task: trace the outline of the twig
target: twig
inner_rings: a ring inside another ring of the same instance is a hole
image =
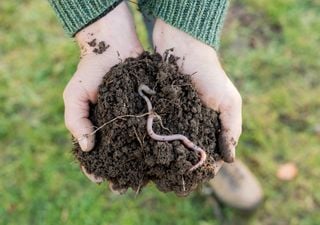
[[[154,116],[159,120],[160,124],[161,127],[166,130],[170,133],[171,132],[169,128],[165,127],[162,122],[161,116],[157,114]]]
[[[138,142],[140,143],[141,148],[143,148],[143,146],[142,142],[139,137],[135,128],[133,126],[134,132],[135,133],[137,140],[138,138]]]
[[[136,196],[140,193],[142,184],[143,178],[139,181],[139,185],[135,193],[135,197],[138,197]]]
[[[200,153],[200,158],[199,162],[192,167],[191,166],[190,172],[196,169],[201,166],[205,162],[206,158],[206,154],[204,150],[196,145],[192,142],[186,137],[180,134],[168,135],[159,135],[154,132],[152,127],[154,118],[156,117],[156,113],[153,110],[153,108],[150,100],[143,92],[148,93],[146,94],[153,95],[157,93],[144,84],[141,84],[138,89],[138,92],[141,97],[146,101],[147,106],[149,115],[147,121],[147,131],[150,137],[155,140],[160,141],[170,141],[179,140],[188,148]]]
[[[145,114],[137,115],[126,115],[118,116],[103,124],[91,133],[89,134],[84,134],[83,137],[78,139],[78,143],[79,142],[85,138],[86,138],[91,135],[95,135],[94,134],[105,126],[115,121],[116,120],[129,117],[133,117],[138,118],[143,117],[147,115],[149,115],[149,113],[143,113]]]
[[[185,182],[183,174],[182,177],[182,188],[184,193],[186,191],[185,186]]]

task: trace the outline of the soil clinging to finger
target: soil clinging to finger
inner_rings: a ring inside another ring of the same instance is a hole
[[[154,182],[159,190],[166,192],[172,191],[179,195],[187,195],[201,183],[214,177],[216,166],[215,162],[221,158],[216,146],[216,138],[220,131],[220,127],[217,113],[203,105],[192,85],[191,76],[179,73],[175,56],[166,57],[166,62],[161,55],[145,52],[136,58],[129,58],[113,67],[104,77],[99,89],[97,105],[92,105],[90,118],[96,127],[104,126],[96,132],[96,144],[93,150],[89,152],[83,152],[76,143],[74,150],[74,155],[81,165],[85,167],[87,172],[103,178],[113,183],[113,189],[126,189],[131,188],[136,191],[140,191],[149,181]],[[155,90],[156,94],[149,96],[155,112],[160,116],[154,121],[153,128],[156,133],[161,135],[180,134],[184,135],[197,145],[204,149],[208,155],[204,164],[194,171],[190,172],[190,168],[199,161],[199,154],[187,148],[179,141],[161,142],[151,139],[147,133],[146,124],[148,115],[139,116],[148,113],[145,101],[138,93],[139,84],[144,84]],[[104,125],[110,120],[114,121]]]

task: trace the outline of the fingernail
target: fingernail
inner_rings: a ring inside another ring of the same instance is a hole
[[[230,154],[233,159],[234,162],[235,156],[235,148],[231,148],[230,150]]]
[[[221,154],[222,160],[228,163],[230,163],[234,162],[235,158],[235,149],[236,143],[232,137],[230,141],[229,140],[225,135],[223,135],[219,137],[219,146]]]
[[[82,150],[82,151],[86,151],[90,150],[88,148],[88,141],[89,141],[87,136],[85,135],[83,135],[79,141],[79,144]]]
[[[95,183],[99,184],[103,182],[103,178],[99,177],[94,176],[96,175],[91,174],[90,175],[82,165],[81,168],[82,172],[86,175],[89,180]]]
[[[113,184],[110,180],[109,182],[109,188],[113,194],[118,195],[124,194],[127,190],[128,189],[117,189],[119,190],[114,189]]]
[[[230,163],[234,162],[235,158],[235,148],[230,148],[232,149],[224,150],[222,153],[222,157],[225,162]]]

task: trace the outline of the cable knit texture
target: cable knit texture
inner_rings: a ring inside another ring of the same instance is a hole
[[[140,0],[139,4],[142,11],[148,14],[150,14],[163,20],[167,23],[189,34],[195,38],[211,46],[217,50],[219,46],[219,41],[220,35],[228,5],[228,0]]]
[[[167,23],[189,34],[195,38],[211,46],[217,50],[219,46],[219,39],[228,4],[228,0],[139,0],[140,10],[146,14],[150,14],[163,20]],[[79,31],[108,13],[119,4],[122,0],[49,0],[49,1],[59,18],[65,30],[69,35],[73,36]]]
[[[65,30],[68,35],[73,36],[79,31],[90,24],[94,22],[100,18],[105,15],[118,5],[118,4],[123,1],[119,0],[48,0],[50,4],[53,8],[57,15]]]

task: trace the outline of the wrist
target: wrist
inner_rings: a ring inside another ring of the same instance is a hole
[[[75,36],[76,42],[78,43],[81,50],[81,56],[90,55],[100,55],[100,56],[113,54],[118,57],[119,54],[121,58],[126,58],[134,55],[138,53],[142,52],[142,48],[136,34],[135,27],[133,23],[133,19],[131,14],[126,4],[122,2],[113,10],[95,22],[85,28],[79,32]]]
[[[139,2],[141,10],[148,14],[151,14],[157,18],[161,19],[167,23],[189,34],[195,38],[207,44],[216,49],[218,49],[220,35],[228,4],[228,0],[207,0],[203,1],[185,0],[140,0]]]
[[[166,23],[162,19],[157,19],[154,30],[153,37],[155,45],[160,54],[162,54],[168,49],[173,48],[173,55],[179,57],[178,64],[183,67],[180,69],[187,69],[189,72],[194,70],[197,71],[201,70],[203,68],[208,70],[208,65],[212,65],[217,69],[222,69],[218,57],[217,53],[213,47],[198,40],[185,32],[178,29]],[[190,66],[195,67],[191,69]]]

